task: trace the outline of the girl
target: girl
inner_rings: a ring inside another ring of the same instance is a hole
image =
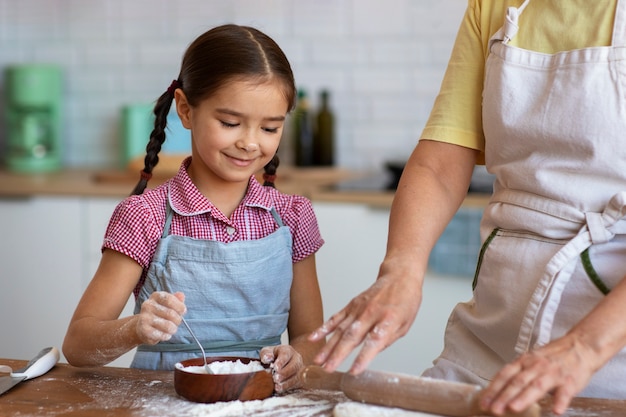
[[[295,105],[295,85],[291,68],[283,52],[273,40],[254,28],[226,24],[204,33],[190,45],[184,56],[179,76],[158,100],[154,110],[156,117],[139,183],[131,196],[118,205],[107,228],[100,265],[77,307],[62,348],[68,363],[77,366],[104,365],[137,346],[132,368],[172,369],[176,362],[198,356],[201,352],[186,329],[177,330],[183,314],[209,356],[253,356],[273,365],[276,392],[299,387],[298,372],[324,343],[309,342],[305,336],[323,322],[321,299],[315,267],[315,253],[323,244],[311,203],[303,197],[282,194],[272,187],[278,161],[276,154],[287,114]],[[158,160],[158,154],[165,137],[166,120],[173,98],[182,124],[191,131],[192,153],[182,164],[177,175],[153,190],[143,192]],[[118,319],[131,291],[136,297],[135,315]],[[291,345],[280,345],[280,337],[287,328]],[[264,186],[256,180],[255,174],[264,167]]]

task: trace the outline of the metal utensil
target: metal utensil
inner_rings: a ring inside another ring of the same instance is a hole
[[[207,374],[213,374],[213,373],[208,364],[205,352],[201,344],[182,315],[181,318],[183,323],[194,340],[199,347],[202,353],[204,361],[204,367]]]
[[[0,395],[11,389],[20,382],[40,376],[44,374],[54,367],[58,361],[60,356],[58,349],[54,347],[49,347],[42,350],[23,368],[14,371],[10,373],[10,376],[0,378]]]

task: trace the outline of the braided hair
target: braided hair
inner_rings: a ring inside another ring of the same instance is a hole
[[[146,150],[143,168],[140,173],[140,180],[132,191],[133,195],[143,193],[159,160],[158,155],[166,138],[167,116],[170,110],[176,89],[182,89],[190,105],[196,106],[217,91],[220,87],[236,78],[252,77],[261,81],[278,80],[283,84],[283,93],[289,105],[289,112],[294,108],[296,99],[295,83],[291,67],[285,55],[275,41],[262,32],[252,27],[227,24],[212,29],[199,36],[188,47],[183,57],[179,76],[157,100],[154,109],[155,121]],[[272,159],[264,168],[264,185],[273,187],[279,160],[275,154]]]

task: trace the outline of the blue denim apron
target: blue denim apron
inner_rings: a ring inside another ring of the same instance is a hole
[[[184,292],[187,307],[186,320],[202,344],[207,356],[238,356],[258,358],[261,347],[280,344],[281,335],[286,330],[290,306],[290,290],[293,277],[292,252],[292,238],[289,228],[285,226],[274,208],[270,210],[279,227],[275,232],[261,239],[226,243],[174,235],[168,235],[173,214],[168,198],[166,221],[162,237],[158,244],[144,283],[136,300],[135,315],[139,312],[142,304],[154,291]],[[200,350],[185,327],[181,326],[169,341],[151,345],[140,345],[131,364],[132,368],[155,369],[174,369],[174,365],[179,361],[202,356]]]

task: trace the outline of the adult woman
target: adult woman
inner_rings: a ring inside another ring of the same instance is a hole
[[[478,262],[473,299],[456,307],[447,326],[444,351],[425,375],[488,385],[481,404],[495,413],[521,409],[550,391],[554,393],[554,413],[562,413],[574,395],[626,398],[626,390],[620,380],[626,367],[626,327],[621,320],[626,313],[626,221],[626,154],[624,140],[626,103],[624,75],[626,71],[626,2],[470,0],[440,92],[421,140],[408,163],[393,204],[387,252],[375,284],[359,296],[311,336],[312,341],[335,332],[315,360],[331,370],[361,341],[365,344],[350,371],[360,372],[375,354],[406,333],[417,312],[422,295],[421,286],[431,247],[464,198],[475,160],[482,161],[496,177],[494,192],[480,225],[484,244]]]

